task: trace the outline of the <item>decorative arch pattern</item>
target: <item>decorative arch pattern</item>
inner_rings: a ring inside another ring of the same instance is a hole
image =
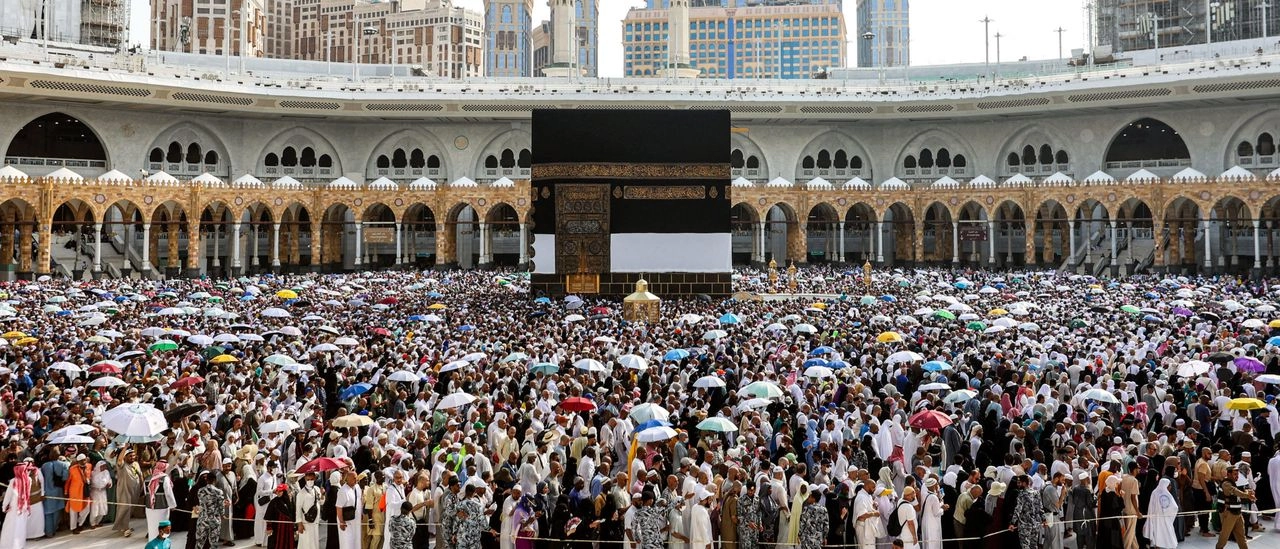
[[[290,176],[296,179],[329,180],[342,173],[336,150],[325,138],[307,129],[296,128],[285,131],[270,141],[260,157],[259,172],[271,178]]]

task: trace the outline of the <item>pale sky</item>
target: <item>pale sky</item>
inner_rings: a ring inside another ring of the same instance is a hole
[[[1082,47],[1086,40],[1083,0],[911,0],[911,65],[982,62],[984,58],[983,24],[978,21],[986,15],[991,18],[990,57],[996,61],[996,33],[1001,33],[1000,46],[1002,60],[1015,60],[1025,56],[1031,59],[1055,58],[1058,54],[1058,33],[1053,31],[1061,26],[1066,31],[1062,33],[1063,53],[1069,56],[1071,49]],[[644,6],[644,0],[600,0],[600,76],[622,76],[621,20],[631,6]],[[149,0],[133,0],[131,43],[148,44]],[[856,33],[856,0],[845,0],[844,7],[847,28]],[[545,0],[535,0],[535,22],[549,18],[549,9]],[[458,4],[483,12],[483,0],[457,0]],[[857,40],[850,40],[849,65],[855,65]]]

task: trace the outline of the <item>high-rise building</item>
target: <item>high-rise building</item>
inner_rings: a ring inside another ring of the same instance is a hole
[[[119,49],[126,44],[129,18],[129,0],[0,0],[0,36],[27,39],[42,39],[46,37],[53,41],[92,45]]]
[[[533,56],[532,68],[534,76],[544,76],[542,73],[542,68],[551,63],[552,56],[551,27],[550,21],[543,21],[534,28],[532,35],[532,46]]]
[[[806,78],[830,68],[845,66],[845,28],[841,0],[691,0],[689,12],[689,62],[704,78]],[[649,0],[645,9],[632,9],[623,20],[624,74],[629,77],[661,76],[668,63],[668,0]]]
[[[1094,41],[1097,46],[1110,46],[1114,52],[1119,52],[1191,45],[1268,37],[1280,33],[1280,4],[1262,0],[1096,0],[1089,5],[1093,15]]]
[[[575,24],[577,39],[574,49],[582,75],[590,77],[598,77],[599,57],[598,38],[599,0],[575,0]],[[544,21],[534,29],[532,41],[533,45],[533,76],[544,76],[540,70],[551,62],[554,28],[549,21]]]
[[[263,0],[151,0],[151,49],[155,50],[217,55],[256,57],[263,55],[263,25],[266,19]]]
[[[532,20],[533,0],[485,0],[485,27],[484,31],[485,63],[485,74],[489,76],[510,77],[527,77],[532,75],[532,40],[533,24]]]
[[[424,74],[451,78],[483,76],[483,20],[480,14],[452,5],[451,0],[397,0],[388,2],[339,0],[164,0],[152,0],[152,49],[223,55],[223,41],[229,41],[230,55],[256,56],[277,58],[348,63],[356,59],[361,63],[418,66]]]
[[[910,53],[909,0],[857,0],[857,35],[851,38],[856,41],[858,54],[857,63],[858,67],[882,67],[905,66],[910,64]]]

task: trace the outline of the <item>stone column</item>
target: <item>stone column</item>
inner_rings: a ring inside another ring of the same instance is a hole
[[[281,224],[278,222],[274,222],[272,228],[271,265],[273,272],[279,272],[281,266],[280,255],[280,232]]]
[[[528,262],[528,256],[527,251],[528,249],[527,234],[528,225],[522,222],[519,226],[519,260],[520,268],[523,268]]]
[[[323,227],[319,221],[313,221],[310,226],[310,257],[308,269],[311,272],[319,272],[323,261],[322,253]]]
[[[143,224],[143,236],[144,242],[141,253],[141,271],[145,272],[149,272],[152,268],[150,255],[151,247],[151,225],[149,222]],[[146,278],[145,273],[142,278]]]
[[[1073,273],[1075,270],[1075,250],[1076,246],[1075,229],[1075,219],[1068,220],[1068,243],[1067,262]]]
[[[259,245],[260,235],[260,224],[256,223],[251,223],[250,230],[250,251],[251,255],[250,262],[250,266],[256,268],[250,270],[256,271],[260,261],[260,249]]]
[[[363,235],[363,225],[361,221],[355,221],[355,256],[353,262],[356,269],[359,270],[363,263],[362,249],[363,245]]]
[[[101,263],[102,243],[102,232],[103,224],[100,222],[94,224],[94,251],[92,273],[94,279],[102,278],[102,267]]]
[[[0,236],[0,263],[7,265],[11,265],[14,260],[14,233],[17,229],[14,225],[14,216],[10,214],[6,213],[4,217],[2,226],[3,232]]]
[[[479,263],[476,267],[483,268],[487,268],[491,266],[492,260],[490,256],[491,243],[490,242],[489,225],[484,222],[478,222],[478,229],[480,237],[479,246]]]
[[[240,277],[242,268],[240,249],[241,231],[242,226],[241,222],[237,221],[232,224],[231,259],[231,277]]]
[[[201,272],[201,262],[204,252],[202,245],[202,236],[200,230],[200,222],[197,220],[187,226],[188,231],[187,254],[183,276],[187,278],[196,278],[200,276]]]
[[[25,222],[20,222],[18,240],[16,245],[18,257],[18,266],[17,273],[19,279],[33,279],[32,272],[32,254],[31,247],[33,243],[32,235],[33,233],[33,228],[32,224]]]
[[[1261,239],[1260,228],[1261,220],[1259,219],[1252,220],[1253,230],[1253,251],[1254,255],[1253,276],[1256,278],[1260,276],[1262,267],[1261,252]]]
[[[1113,276],[1118,276],[1118,253],[1117,230],[1117,221],[1113,219],[1109,222],[1110,249],[1111,247],[1110,260],[1110,269]]]
[[[958,264],[960,260],[958,225],[959,227],[958,221],[953,221],[952,224],[952,232],[951,232],[953,248],[952,261],[953,264]]]
[[[845,223],[842,221],[837,224],[837,246],[838,262],[843,263],[846,261],[845,250]]]
[[[872,226],[874,227],[875,235],[874,245],[875,251],[875,256],[877,264],[883,264],[885,261],[884,256],[884,244],[883,240],[885,227],[883,222],[875,222]],[[897,240],[895,237],[895,243]]]
[[[1036,225],[1034,221],[1027,221],[1024,217],[1024,245],[1025,249],[1024,254],[1024,264],[1029,266],[1037,264],[1035,241],[1036,235]],[[1045,246],[1048,247],[1049,243],[1046,238]]]
[[[221,267],[220,248],[220,238],[222,231],[220,231],[221,224],[221,220],[216,220],[213,226],[212,235],[212,253],[213,251],[210,273],[213,274]]]
[[[404,253],[402,241],[402,232],[403,226],[401,222],[396,222],[395,225],[395,267],[399,267],[404,261]]]
[[[37,274],[51,274],[51,266],[52,234],[51,223],[41,220],[37,228],[39,239],[36,252],[37,258],[36,270]]]
[[[766,233],[765,228],[765,223],[761,221],[756,223],[754,229],[755,237],[753,241],[754,248],[753,251],[754,262],[761,264],[765,263],[765,237]]]
[[[987,224],[988,226],[988,259],[987,263],[991,266],[994,266],[996,259],[996,248],[995,244],[996,234],[994,221],[988,220]]]
[[[1212,257],[1212,251],[1210,229],[1210,219],[1206,217],[1202,220],[1204,227],[1204,265],[1205,273],[1212,273],[1213,264]]]

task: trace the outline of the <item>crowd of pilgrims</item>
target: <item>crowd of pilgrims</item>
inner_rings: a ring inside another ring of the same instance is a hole
[[[1271,340],[1276,309],[1269,283],[1229,279],[1139,277],[1111,282],[1045,272],[1002,273],[932,269],[876,271],[868,284],[862,272],[814,265],[774,279],[763,270],[737,270],[735,298],[667,299],[659,323],[625,322],[615,300],[534,297],[521,273],[454,271],[272,276],[222,280],[0,282],[0,318],[8,345],[0,346],[0,481],[5,489],[0,549],[21,549],[27,542],[103,528],[153,549],[207,549],[247,542],[276,549],[549,548],[588,544],[643,549],[878,547],[1061,548],[1172,548],[1189,536],[1220,536],[1219,547],[1269,529],[1280,492],[1280,458],[1273,450],[1280,423],[1275,410],[1280,354]],[[166,412],[167,428],[150,440],[118,436],[98,423],[107,409],[143,402]],[[89,440],[57,438],[80,424]],[[758,299],[775,291],[810,297]],[[1259,403],[1237,411],[1232,403],[1248,397]],[[178,343],[174,349],[152,350],[159,339]],[[120,372],[98,367],[116,359]]]

